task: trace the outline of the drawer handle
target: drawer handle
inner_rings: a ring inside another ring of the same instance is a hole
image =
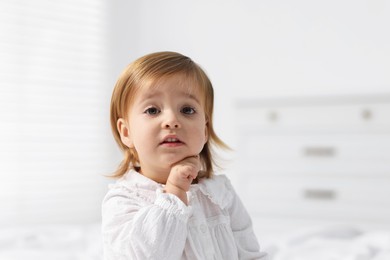
[[[310,157],[334,157],[336,153],[336,150],[332,147],[308,147],[304,149],[304,155]]]
[[[268,121],[273,122],[274,122],[278,121],[279,117],[278,113],[275,111],[270,111],[269,113],[268,111],[267,117]]]
[[[306,199],[315,200],[332,200],[336,199],[336,193],[334,190],[324,189],[306,189],[304,192],[304,196]]]
[[[373,117],[373,113],[370,109],[366,108],[368,109],[363,109],[361,112],[361,116],[364,120],[368,121],[372,119]]]

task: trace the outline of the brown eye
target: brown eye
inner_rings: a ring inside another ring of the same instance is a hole
[[[194,108],[190,107],[183,107],[181,110],[182,113],[189,115],[194,114],[196,112]]]
[[[146,109],[144,113],[151,115],[158,115],[156,114],[160,113],[160,109],[159,111],[158,109],[154,107],[149,107],[151,108]]]

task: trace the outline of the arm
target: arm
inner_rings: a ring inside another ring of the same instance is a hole
[[[103,234],[106,259],[107,260],[111,257],[116,260],[123,258],[128,259],[178,259],[182,256],[187,236],[187,223],[191,210],[186,206],[187,202],[187,192],[194,177],[195,179],[200,168],[199,156],[191,156],[183,159],[172,166],[164,192],[158,192],[156,200],[152,203],[146,203],[146,199],[141,198],[136,190],[130,191],[120,187],[115,191],[111,191],[106,197],[103,203]]]
[[[133,259],[180,259],[183,252],[187,235],[187,223],[190,213],[190,209],[186,207],[182,201],[172,194],[162,193],[158,193],[156,199],[153,203],[145,201],[136,191],[129,191],[119,187],[110,191],[103,202],[103,240],[106,260]]]
[[[263,252],[260,252],[260,248],[256,237],[253,231],[251,219],[247,211],[242,203],[240,199],[235,192],[231,186],[231,190],[233,193],[233,198],[229,208],[229,212],[231,221],[231,226],[234,236],[238,252],[239,259],[267,259],[267,254]]]

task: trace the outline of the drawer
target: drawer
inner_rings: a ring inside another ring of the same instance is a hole
[[[299,159],[308,160],[313,159],[318,160],[327,159],[381,159],[390,161],[390,133],[387,135],[371,135],[355,134],[345,135],[296,135],[292,136],[284,135],[277,136],[273,135],[248,135],[244,138],[239,138],[243,140],[237,150],[245,158],[257,159],[262,158]]]
[[[269,216],[309,218],[374,220],[383,221],[388,221],[390,218],[390,179],[364,180],[358,180],[322,178],[307,178],[303,179],[295,178],[260,178],[256,179],[252,178],[248,178],[237,186],[239,194],[250,212],[254,212],[256,215]]]
[[[289,172],[293,171],[304,172],[340,172],[341,169],[345,172],[365,171],[367,175],[386,172],[390,175],[390,135],[364,135],[312,135],[286,136],[262,135],[256,136],[248,135],[237,150],[238,157],[237,163],[245,166],[246,169],[256,169],[260,172]]]
[[[359,104],[353,104],[333,105],[329,104],[309,105],[301,104],[303,105],[283,106],[272,105],[266,106],[240,106],[236,109],[238,124],[241,130],[250,132],[252,131],[277,132],[290,131],[294,132],[294,130],[303,131],[308,130],[322,133],[337,131],[341,132],[345,131],[352,132],[389,132],[390,128],[390,98],[388,103],[374,104],[367,103]]]
[[[250,178],[254,176],[267,177],[265,176],[296,177],[323,177],[350,178],[352,179],[357,178],[366,179],[378,177],[390,177],[390,163],[387,161],[372,162],[368,163],[352,161],[339,161],[334,163],[324,162],[309,162],[311,163],[298,162],[295,160],[263,159],[259,159],[255,161],[244,161],[236,162],[235,167],[240,173],[238,174],[245,174],[245,178]],[[246,165],[243,169],[242,165]]]

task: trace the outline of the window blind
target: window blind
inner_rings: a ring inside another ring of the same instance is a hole
[[[82,223],[99,220],[101,201],[107,185],[107,179],[102,175],[109,174],[113,169],[110,160],[114,149],[109,126],[109,102],[112,85],[108,80],[108,25],[106,1],[86,0],[51,1],[47,0],[1,0],[0,5],[0,31],[1,35],[0,48],[0,225],[40,224],[49,223]]]

